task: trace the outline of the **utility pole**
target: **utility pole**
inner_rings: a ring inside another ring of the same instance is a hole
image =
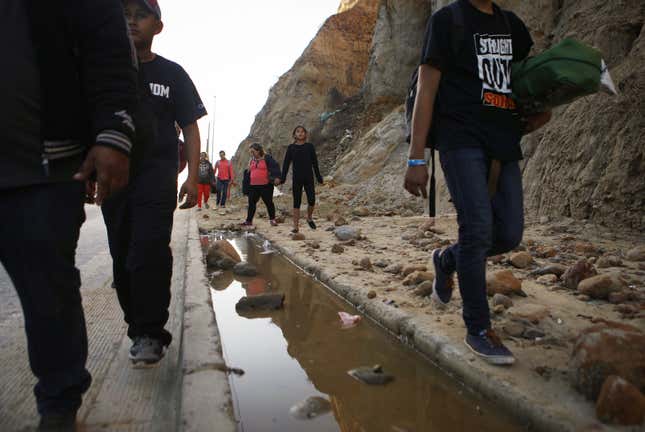
[[[212,121],[211,119],[212,125],[213,125],[211,129],[212,131],[212,135],[210,135],[210,129],[209,132],[209,138],[211,138],[211,152],[212,152],[209,156],[211,161],[214,161],[215,153],[215,129],[216,107],[216,96],[213,96]]]
[[[210,155],[210,149],[211,131],[211,122],[209,121],[208,129],[207,144],[206,149],[206,153]]]

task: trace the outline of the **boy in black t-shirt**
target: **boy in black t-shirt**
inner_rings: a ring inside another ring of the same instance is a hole
[[[197,120],[207,113],[190,78],[180,66],[152,52],[151,48],[154,37],[162,31],[161,13],[157,0],[125,0],[125,12],[131,36],[137,51],[140,67],[140,81],[149,93],[147,103],[157,122],[157,138],[143,149],[142,162],[132,175],[131,183],[126,191],[105,203],[103,213],[107,227],[116,289],[128,328],[128,336],[134,341],[129,356],[134,364],[155,364],[162,358],[166,347],[171,343],[172,335],[164,329],[169,316],[170,293],[173,257],[169,246],[172,232],[173,214],[177,204],[178,141],[175,123],[180,127],[185,139],[185,148],[189,177],[180,189],[179,200],[187,199],[180,208],[187,209],[196,206],[200,142]]]
[[[550,113],[523,120],[518,115],[511,93],[511,62],[524,59],[533,45],[529,32],[522,21],[513,12],[503,11],[489,0],[459,0],[437,12],[429,20],[424,46],[412,123],[412,134],[405,188],[412,194],[426,196],[428,174],[424,159],[424,148],[430,132],[434,146],[438,150],[447,185],[458,214],[459,234],[458,243],[442,251],[437,249],[432,253],[435,275],[432,297],[437,306],[444,306],[451,300],[454,271],[458,274],[459,286],[463,302],[463,317],[468,331],[465,342],[474,353],[493,364],[512,364],[515,360],[511,352],[504,346],[491,328],[485,277],[487,257],[510,251],[520,243],[523,233],[523,208],[522,179],[518,162],[522,157],[520,142],[522,134],[536,129],[548,121]],[[460,20],[464,26],[455,25]],[[492,170],[499,174],[490,176]]]

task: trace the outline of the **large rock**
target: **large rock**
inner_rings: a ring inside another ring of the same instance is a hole
[[[645,391],[645,333],[633,326],[607,321],[603,321],[582,331],[575,342],[570,361],[570,375],[576,388],[590,400],[596,400],[605,381],[610,375],[617,375],[629,381],[641,391]]]
[[[349,226],[342,226],[335,229],[334,233],[337,238],[342,241],[354,240],[358,239],[361,235],[361,230],[357,228]]]
[[[284,304],[285,296],[284,294],[261,294],[258,295],[242,297],[236,305],[236,310],[238,313],[249,312],[266,311],[282,309]]]
[[[210,246],[206,258],[208,267],[220,267],[217,262],[226,259],[235,262],[233,263],[238,263],[242,261],[240,256],[232,245],[232,244],[225,240],[217,240]]]
[[[641,245],[634,248],[628,251],[626,255],[627,260],[632,261],[645,261],[645,245]]]
[[[645,419],[645,395],[629,382],[618,376],[612,375],[605,380],[596,404],[596,413],[598,418],[603,422],[624,425],[644,425]]]
[[[565,286],[566,287],[571,290],[576,290],[578,287],[578,285],[581,281],[597,275],[597,272],[594,266],[586,260],[584,259],[578,261],[571,267],[562,275],[562,279]]]
[[[512,271],[508,270],[501,270],[499,271],[491,272],[486,275],[486,283],[488,296],[493,296],[496,294],[502,294],[507,296],[516,295],[527,296],[522,290],[522,282],[514,276]]]
[[[627,287],[626,282],[622,279],[620,275],[616,273],[610,274],[603,274],[586,279],[580,282],[578,286],[578,291],[583,294],[595,299],[600,299],[607,300],[611,293],[620,291]]]

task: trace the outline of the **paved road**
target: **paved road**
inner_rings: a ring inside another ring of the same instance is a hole
[[[177,337],[178,343],[171,345],[166,358],[160,367],[139,373],[129,366],[127,354],[131,342],[125,335],[125,326],[115,293],[111,288],[112,272],[105,229],[100,211],[96,206],[86,206],[87,220],[82,229],[77,252],[77,266],[81,270],[83,302],[88,329],[89,347],[88,368],[93,376],[93,385],[85,396],[79,416],[84,431],[98,430],[133,431],[161,430],[159,424],[174,424],[176,420],[180,337]],[[0,265],[0,366],[0,432],[32,430],[38,420],[32,390],[35,380],[28,366],[22,312],[14,289],[4,269]],[[173,282],[173,300],[170,310],[171,317],[167,328],[175,335],[180,336],[183,305],[183,285],[185,276],[188,212],[177,212],[172,244],[175,259]],[[37,267],[37,257],[33,263]],[[171,425],[167,430],[175,429]]]

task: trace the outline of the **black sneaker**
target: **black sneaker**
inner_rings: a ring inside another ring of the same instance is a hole
[[[135,367],[144,367],[156,365],[165,355],[165,347],[160,340],[145,336],[144,336],[134,338],[134,342],[129,352],[129,357]]]
[[[70,413],[55,413],[45,414],[41,416],[38,431],[59,432],[71,432],[76,431],[76,412],[72,412]]]
[[[312,220],[307,220],[307,222],[309,226],[312,230],[316,230],[317,227],[314,221]]]
[[[441,270],[440,261],[441,253],[441,249],[435,249],[432,253],[432,258],[435,274],[432,293],[431,297],[435,304],[440,307],[445,308],[451,300],[454,284],[452,273],[446,273]]]
[[[467,334],[465,341],[465,343],[472,352],[489,363],[496,365],[511,365],[515,362],[515,358],[508,348],[505,347],[502,342],[492,329],[482,331],[479,335]]]

